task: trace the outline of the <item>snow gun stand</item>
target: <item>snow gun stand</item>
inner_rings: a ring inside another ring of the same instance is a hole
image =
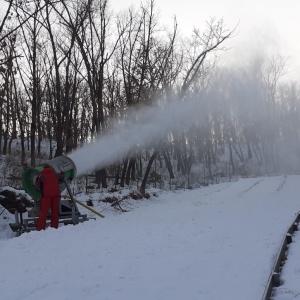
[[[86,214],[82,215],[79,211],[72,193],[69,186],[67,182],[65,182],[69,196],[64,196],[60,199],[59,216],[59,222],[65,225],[72,224],[74,225],[89,220]],[[28,218],[23,218],[22,212],[15,211],[15,223],[11,223],[9,224],[13,232],[15,232],[19,235],[25,232],[29,232],[36,229],[37,222],[40,209],[40,204],[38,200],[34,200],[34,207],[28,211]],[[51,214],[49,213],[47,217],[46,228],[50,225]]]

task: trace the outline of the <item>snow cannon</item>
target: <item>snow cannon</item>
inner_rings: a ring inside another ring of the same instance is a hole
[[[23,212],[20,212],[20,217],[17,212],[19,211],[15,210],[15,223],[9,223],[11,229],[19,235],[25,232],[28,232],[32,230],[36,230],[36,226],[38,219],[40,208],[40,200],[42,197],[41,191],[35,187],[36,180],[46,164],[56,172],[59,173],[63,172],[64,176],[61,183],[59,182],[60,191],[63,192],[66,188],[69,196],[67,194],[61,196],[59,208],[59,223],[66,225],[71,224],[75,225],[89,220],[86,214],[81,214],[78,209],[77,204],[79,204],[99,216],[103,218],[104,216],[78,200],[74,198],[70,188],[70,184],[77,174],[76,166],[70,158],[64,155],[62,155],[43,163],[34,168],[24,164],[24,170],[22,176],[22,185],[27,194],[31,196],[34,201],[34,205],[27,213],[28,218],[23,218]],[[51,212],[47,217],[46,227],[50,225]]]
[[[66,185],[71,183],[74,178],[75,178],[77,173],[76,166],[72,160],[68,156],[62,155],[43,163],[34,168],[32,167],[27,167],[24,171],[22,175],[22,184],[25,191],[34,199],[40,199],[42,195],[40,190],[35,187],[35,182],[40,173],[43,169],[45,165],[49,165],[54,171],[58,173],[63,172],[65,181],[60,182],[60,190],[62,191],[66,189]]]

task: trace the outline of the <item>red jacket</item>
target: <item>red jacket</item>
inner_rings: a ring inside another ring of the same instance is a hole
[[[59,183],[60,175],[55,172],[51,167],[47,166],[45,166],[43,170],[42,170],[38,179],[37,180],[37,184],[39,184],[41,188],[43,197],[51,197],[60,196],[61,192],[60,193]]]

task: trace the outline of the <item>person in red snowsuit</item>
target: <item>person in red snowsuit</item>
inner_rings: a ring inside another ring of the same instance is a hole
[[[42,193],[42,197],[40,200],[40,210],[37,225],[37,230],[45,229],[46,225],[46,221],[49,209],[51,208],[51,227],[58,228],[59,220],[59,204],[61,192],[60,193],[59,182],[63,175],[56,173],[49,165],[45,165],[39,176],[36,181],[36,187],[39,187]]]

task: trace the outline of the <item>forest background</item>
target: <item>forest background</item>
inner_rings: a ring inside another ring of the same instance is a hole
[[[33,166],[59,155],[70,153],[104,136],[114,135],[116,128],[126,127],[128,121],[139,127],[143,120],[143,108],[155,107],[153,115],[169,111],[170,105],[183,102],[188,106],[197,102],[194,113],[199,116],[199,120],[168,131],[163,136],[145,143],[145,138],[138,142],[120,158],[110,162],[93,173],[93,185],[103,188],[136,184],[144,194],[147,182],[170,188],[194,187],[218,181],[223,177],[262,175],[298,172],[300,160],[300,93],[298,80],[284,79],[288,69],[288,60],[277,52],[270,56],[255,56],[242,66],[233,68],[225,65],[219,53],[231,50],[226,48],[226,41],[235,38],[237,28],[228,28],[224,19],[209,18],[204,29],[195,28],[192,34],[188,37],[181,34],[175,17],[172,29],[161,24],[154,0],[142,3],[116,14],[111,9],[109,0],[96,0],[20,1],[10,0],[0,17],[0,152],[3,167],[0,185],[11,184],[21,175],[24,160]],[[9,175],[4,168],[9,165],[15,167]],[[48,150],[43,152],[45,142]]]

